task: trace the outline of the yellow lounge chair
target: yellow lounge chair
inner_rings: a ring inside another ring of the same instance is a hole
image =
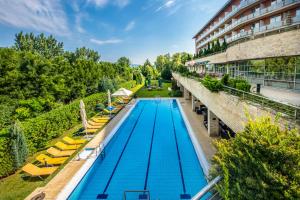
[[[67,143],[72,145],[77,144],[82,144],[86,142],[86,140],[84,139],[74,139],[66,136],[66,137],[63,138],[63,142],[64,141]]]
[[[87,132],[88,134],[91,133],[91,134],[95,133],[100,129],[89,128],[83,132]]]
[[[53,156],[54,157],[62,157],[71,156],[75,151],[76,150],[72,150],[62,151],[57,149],[53,147],[49,147],[51,148],[47,149],[47,153]]]
[[[92,119],[100,120],[105,121],[109,121],[110,119],[110,117],[109,116],[105,117],[101,116],[101,117],[96,116],[98,117],[93,117]]]
[[[89,129],[99,129],[103,127],[103,123],[102,125],[92,125],[88,124],[87,127]]]
[[[22,171],[26,172],[28,174],[33,177],[38,177],[43,178],[40,176],[44,176],[52,174],[52,173],[58,169],[58,167],[43,167],[41,168],[34,165],[30,163],[26,164],[22,169]]]
[[[38,161],[44,165],[59,165],[64,163],[68,158],[69,157],[62,157],[56,158],[52,158],[44,154],[41,154],[37,156],[36,159]]]
[[[88,121],[88,124],[92,126],[100,126],[101,125],[102,126],[106,123],[104,122],[100,122],[98,123],[91,120],[92,121]]]
[[[54,145],[57,147],[62,150],[75,150],[79,148],[81,146],[79,145],[68,145],[62,142],[58,142]]]
[[[103,112],[106,114],[115,114],[120,110],[117,109],[113,109],[115,110],[110,111],[106,109],[103,109]]]
[[[110,120],[106,119],[101,119],[93,118],[92,121],[96,123],[104,123],[104,124],[108,122]]]

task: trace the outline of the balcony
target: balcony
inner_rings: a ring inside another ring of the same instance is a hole
[[[201,37],[199,37],[198,41],[195,42],[197,42],[202,39],[204,38],[212,32],[212,30],[213,30],[219,26],[224,22],[234,15],[235,14],[242,9],[246,8],[246,7],[251,5],[256,2],[260,0],[246,0],[248,1],[244,1],[232,11],[229,13],[223,18],[218,22],[205,34]]]
[[[220,31],[220,32],[209,38],[200,43],[198,43],[196,47],[199,48],[204,45],[220,36],[229,31],[246,22],[270,13],[278,10],[286,6],[290,5],[294,3],[300,2],[300,0],[287,0],[284,2],[278,2],[278,3],[260,10],[249,15],[243,17],[237,20]],[[228,40],[227,42],[229,42]]]

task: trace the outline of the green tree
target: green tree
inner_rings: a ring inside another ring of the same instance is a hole
[[[101,57],[99,53],[98,52],[91,49],[84,47],[80,47],[82,48],[77,48],[74,53],[74,58],[78,59],[82,59],[91,60],[95,62],[96,62],[100,61],[100,57]]]
[[[47,37],[42,33],[36,36],[32,33],[28,33],[24,34],[21,32],[15,35],[15,41],[14,48],[20,51],[34,52],[39,54],[48,58],[55,56],[62,55],[64,51],[63,48],[63,43],[58,41],[51,35]]]
[[[269,117],[264,117],[252,119],[248,116],[249,120],[244,130],[236,135],[236,137],[229,140],[217,140],[215,143],[217,152],[213,159],[213,165],[211,173],[212,177],[219,175],[223,177],[222,181],[218,184],[217,189],[224,199],[247,199],[251,200],[264,199],[300,199],[300,138],[298,130],[290,130],[279,123],[278,118],[274,121]]]
[[[168,65],[167,67],[164,67],[163,71],[161,73],[161,77],[165,80],[171,80],[172,76],[171,69]]]
[[[23,132],[20,126],[20,123],[17,121],[11,129],[10,131],[11,143],[11,149],[14,160],[14,165],[15,169],[17,169],[23,165],[26,160],[27,156],[28,156],[28,152],[26,140],[24,136]]]

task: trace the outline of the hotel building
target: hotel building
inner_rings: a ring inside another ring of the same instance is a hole
[[[195,54],[201,52],[219,41],[221,45],[225,40],[228,46],[226,50],[214,52],[208,55],[202,56],[186,64],[191,69],[189,70],[205,73],[209,72],[221,75],[227,73],[234,77],[242,76],[253,83],[261,83],[262,85],[300,90],[300,60],[298,56],[300,55],[300,0],[230,0],[194,35],[195,45]],[[282,59],[277,63],[276,58]],[[280,62],[280,67],[277,66]]]

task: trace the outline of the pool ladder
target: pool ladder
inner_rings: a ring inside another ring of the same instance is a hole
[[[126,190],[125,192],[124,190],[123,196],[123,200],[127,200],[126,195],[128,193],[138,193],[139,195],[138,199],[141,200],[150,200],[150,191],[148,190]]]
[[[99,154],[103,160],[105,156],[105,149],[103,144],[101,142],[99,145],[95,150],[95,156],[97,157]]]

